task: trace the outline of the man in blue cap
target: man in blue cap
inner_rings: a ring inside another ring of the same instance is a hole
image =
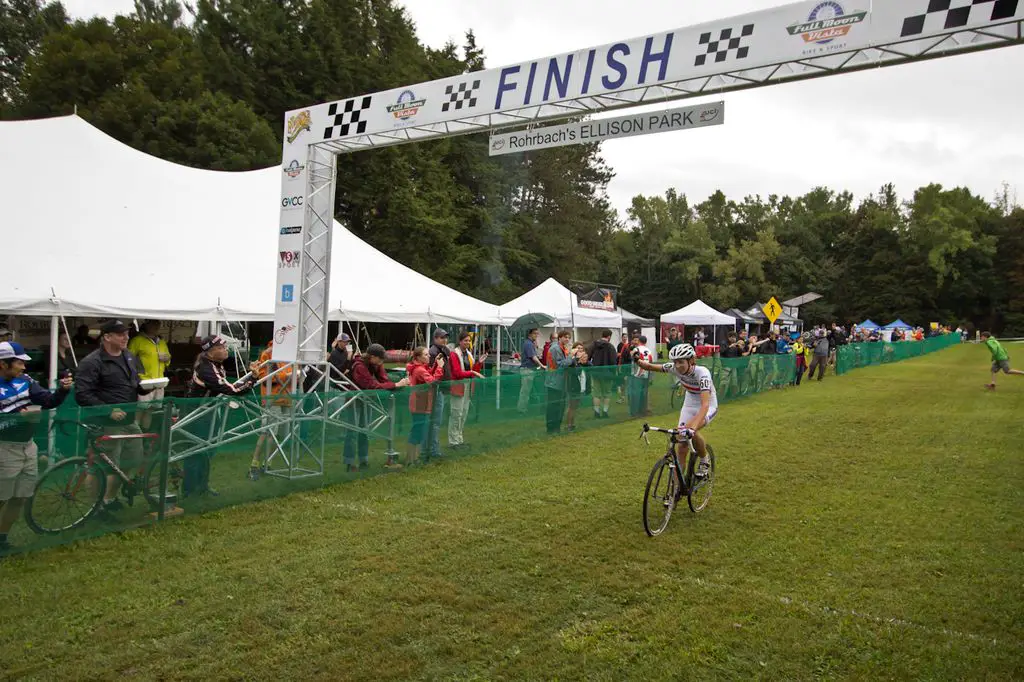
[[[20,413],[39,411],[31,408],[54,409],[62,403],[72,386],[72,379],[68,377],[61,380],[57,392],[51,393],[25,374],[25,362],[31,359],[20,344],[13,342],[0,342],[0,554],[10,550],[7,534],[20,513],[25,501],[33,496],[38,470],[38,451],[33,439],[37,421]]]

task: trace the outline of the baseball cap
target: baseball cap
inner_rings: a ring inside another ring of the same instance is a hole
[[[338,334],[335,340],[336,343],[344,343],[346,344],[351,342],[351,337],[346,333],[342,332]]]
[[[368,355],[377,357],[381,359],[386,359],[386,351],[384,347],[380,344],[375,343],[369,345],[366,351]]]
[[[445,338],[449,336],[448,332],[443,329],[439,328],[434,330],[433,337],[434,339]]]
[[[201,345],[202,351],[207,351],[215,346],[222,345],[226,345],[225,339],[218,335],[212,335],[204,338]]]
[[[0,359],[19,359],[25,361],[29,361],[31,358],[27,354],[25,350],[21,344],[14,342],[2,342],[0,345]]]
[[[128,331],[129,327],[119,320],[115,319],[104,322],[100,329],[100,334],[113,333],[122,333]]]

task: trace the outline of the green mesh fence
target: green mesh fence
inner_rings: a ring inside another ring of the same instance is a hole
[[[841,375],[853,369],[870,366],[895,362],[941,350],[951,346],[960,344],[961,340],[959,334],[946,334],[940,336],[932,337],[919,341],[898,342],[893,344],[880,342],[850,344],[839,348],[836,361],[836,373]]]
[[[633,377],[627,368],[612,367],[505,373],[474,381],[424,385],[392,391],[328,392],[285,397],[267,409],[259,396],[177,399],[119,407],[125,414],[119,422],[112,419],[113,406],[80,408],[71,395],[58,410],[6,416],[0,423],[0,443],[4,457],[25,457],[26,436],[38,447],[38,483],[29,510],[14,523],[9,540],[19,552],[244,503],[389,472],[388,461],[430,467],[435,461],[431,445],[436,439],[443,460],[475,455],[530,442],[539,443],[570,431],[584,431],[653,414],[660,425],[674,425],[683,395],[669,375],[655,373],[649,381]],[[704,358],[699,362],[711,369],[721,403],[793,383],[796,364],[792,355],[755,356],[734,359]],[[952,335],[917,343],[852,345],[839,350],[837,372],[935,351],[957,342]],[[268,459],[272,440],[309,474],[297,479],[280,454]],[[100,452],[119,464],[130,484],[111,473]],[[95,503],[102,497],[118,499],[120,508],[108,511]],[[609,401],[608,418],[603,417],[603,398]]]

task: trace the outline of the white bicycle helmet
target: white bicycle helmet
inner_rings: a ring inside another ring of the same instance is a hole
[[[696,357],[696,352],[693,346],[687,343],[675,345],[669,352],[669,359],[673,361],[683,359],[692,359]]]

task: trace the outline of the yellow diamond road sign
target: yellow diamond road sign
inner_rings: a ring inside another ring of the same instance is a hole
[[[782,313],[782,309],[776,298],[774,296],[763,306],[762,310],[771,324],[773,324]]]

